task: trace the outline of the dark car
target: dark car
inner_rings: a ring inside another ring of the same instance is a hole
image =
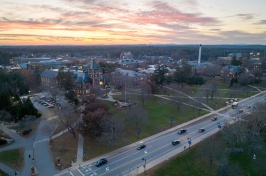
[[[180,144],[180,140],[174,140],[173,142],[172,140],[172,145],[175,145]]]
[[[25,130],[21,133],[24,135],[28,135],[32,130],[33,129],[27,129],[29,130]]]
[[[212,121],[216,121],[217,119],[217,117],[213,117],[212,120]]]
[[[102,165],[107,163],[107,159],[105,158],[103,158],[101,159],[96,162],[96,166],[98,167]]]
[[[146,145],[144,144],[140,144],[137,148],[137,150],[140,150],[146,147]]]
[[[205,129],[201,128],[197,131],[201,133],[205,131]]]
[[[182,134],[186,132],[188,130],[184,129],[180,129],[178,132],[178,134]]]

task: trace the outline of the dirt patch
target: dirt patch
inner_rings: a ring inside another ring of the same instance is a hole
[[[52,157],[56,167],[59,169],[64,169],[70,167],[70,164],[76,162],[77,156],[76,157],[77,152],[78,142],[78,134],[76,131],[76,137],[75,137],[69,132],[67,132],[62,135],[61,136],[50,141],[50,148],[52,155]],[[60,160],[58,167],[57,165],[58,160],[57,162],[58,157]]]

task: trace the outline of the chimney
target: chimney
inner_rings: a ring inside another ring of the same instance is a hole
[[[201,62],[201,43],[199,49],[198,64],[202,63]]]

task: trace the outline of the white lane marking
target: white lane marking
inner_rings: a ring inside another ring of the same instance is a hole
[[[77,170],[82,176],[86,176],[78,169]],[[74,175],[73,174],[73,176],[74,176]]]
[[[49,138],[44,138],[46,139],[42,139],[34,142],[37,143],[44,142],[49,140]]]
[[[146,149],[144,152],[144,153],[148,153]]]
[[[110,170],[109,169],[109,167],[106,167],[106,171]]]
[[[68,172],[73,176],[75,175],[71,173],[73,172]]]

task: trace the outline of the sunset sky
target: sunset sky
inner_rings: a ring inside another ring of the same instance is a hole
[[[0,45],[53,45],[57,44],[76,45],[109,44],[206,44],[266,44],[266,0],[160,0],[156,1],[146,0],[0,0]]]

